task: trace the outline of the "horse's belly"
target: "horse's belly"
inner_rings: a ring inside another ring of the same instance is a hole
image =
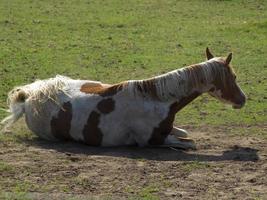
[[[50,140],[72,140],[81,142],[95,146],[106,146],[129,145],[134,144],[135,142],[124,122],[123,116],[119,115],[120,111],[112,109],[115,105],[113,107],[109,105],[111,101],[102,101],[107,99],[97,96],[85,96],[68,99],[64,99],[64,103],[61,103],[61,107],[52,102],[47,102],[42,105],[42,109],[36,114],[33,102],[28,102],[25,113],[26,117],[26,121],[29,129],[42,138]],[[105,103],[102,107],[100,102]]]

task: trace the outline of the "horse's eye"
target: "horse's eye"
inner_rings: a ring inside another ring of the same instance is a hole
[[[234,79],[235,81],[237,77],[235,76],[237,75],[234,75]]]

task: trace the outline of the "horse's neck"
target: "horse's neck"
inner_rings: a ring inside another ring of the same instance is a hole
[[[195,92],[192,93],[184,97],[179,100],[174,102],[172,105],[172,109],[174,109],[173,112],[176,113],[179,111],[195,99],[200,95],[202,94],[200,93],[195,91]]]
[[[176,70],[167,73],[156,77],[144,80],[134,81],[127,81],[126,87],[130,94],[137,95],[146,98],[146,97],[159,100],[159,101],[176,102],[183,102],[183,105],[188,103],[201,94],[210,90],[212,83],[214,80],[214,68],[217,68],[216,63],[212,61],[209,61]]]
[[[155,84],[157,95],[161,100],[174,100],[179,101],[187,97],[190,99],[189,97],[194,97],[196,93],[197,94],[199,95],[201,94],[207,90],[207,85],[203,84],[195,84],[194,80],[191,78],[195,76],[188,75],[192,72],[189,72],[187,68],[184,68],[177,70],[158,76],[153,79]],[[198,79],[203,79],[203,77],[198,77]]]

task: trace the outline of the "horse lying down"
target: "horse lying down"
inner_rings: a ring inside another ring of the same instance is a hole
[[[112,85],[94,81],[84,80],[74,80],[70,78],[62,76],[58,76],[45,80],[38,80],[33,83],[27,85],[14,88],[9,94],[8,99],[11,115],[4,119],[2,123],[8,126],[17,121],[24,114],[27,125],[30,130],[42,138],[49,140],[75,140],[89,145],[98,146],[116,146],[127,145],[152,146],[161,146],[174,147],[186,149],[194,149],[195,145],[194,141],[188,138],[186,131],[173,126],[176,113],[193,100],[203,93],[207,93],[223,102],[232,104],[233,108],[241,108],[245,104],[246,98],[244,94],[236,82],[236,76],[230,64],[232,58],[232,54],[228,54],[227,58],[215,57],[214,58],[207,47],[206,53],[207,57],[207,61],[169,72],[165,74],[148,79],[142,80],[132,80]]]

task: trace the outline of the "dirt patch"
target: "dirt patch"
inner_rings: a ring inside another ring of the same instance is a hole
[[[3,195],[9,195],[22,192],[30,198],[39,199],[66,199],[75,197],[75,199],[102,198],[126,199],[130,197],[134,199],[230,199],[264,199],[267,194],[267,182],[266,178],[267,166],[267,153],[266,140],[255,137],[228,136],[223,129],[216,129],[208,128],[204,130],[191,129],[191,137],[197,141],[197,151],[183,151],[178,149],[164,148],[145,148],[131,147],[107,148],[91,147],[75,143],[51,143],[35,138],[27,139],[19,138],[15,141],[5,141],[0,143],[0,187]]]

